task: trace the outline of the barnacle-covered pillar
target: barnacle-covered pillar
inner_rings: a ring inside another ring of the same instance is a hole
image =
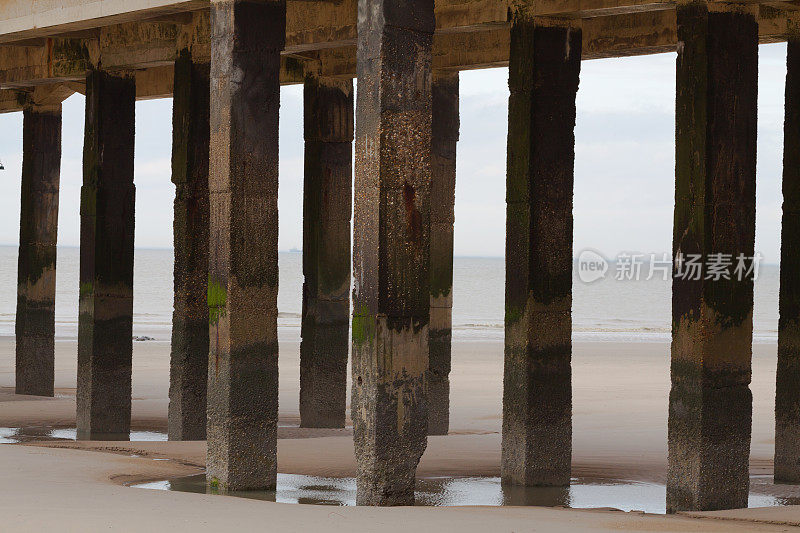
[[[209,216],[208,170],[209,166],[209,102],[210,96],[209,63],[194,63],[188,51],[183,51],[174,66],[172,176],[176,189],[174,204],[174,305],[172,329],[168,423],[169,440],[204,440],[206,436],[206,408],[209,343],[209,328],[207,298],[208,269]]]
[[[135,189],[134,182],[135,82],[132,75],[109,73],[95,69],[86,78],[86,113],[81,197],[80,274],[77,401],[77,432],[80,439],[105,440],[128,440],[131,420],[131,392]]]
[[[435,71],[433,76],[432,95],[433,106],[432,111],[431,185],[430,288],[429,367],[428,382],[428,435],[447,435],[449,427],[449,405],[452,327],[453,237],[456,169],[456,147],[459,136],[459,75],[457,71]]]
[[[305,79],[304,94],[305,175],[304,181],[303,234],[303,294],[300,363],[300,427],[340,428],[345,426],[347,371],[349,344],[352,189],[353,83],[351,79],[326,78],[310,75]]]
[[[277,472],[278,362],[277,320],[278,267],[277,241],[278,141],[280,53],[285,44],[285,0],[214,0],[211,6],[211,83],[209,196],[210,200],[210,224],[208,297],[210,350],[208,376],[207,477],[210,484],[224,490],[275,489]]]
[[[354,223],[354,305],[352,330],[353,376],[352,412],[357,470],[357,503],[361,505],[406,505],[414,502],[415,471],[427,441],[427,408],[425,398],[425,376],[428,370],[429,280],[432,91],[431,84],[431,53],[434,28],[434,0],[360,0],[358,21],[357,100]]]
[[[800,483],[800,41],[795,38],[789,40],[787,50],[787,73],[785,91],[784,152],[783,185],[783,210],[781,240],[778,345],[778,356],[775,411],[776,421],[774,468],[775,481]]]
[[[674,262],[672,295],[671,393],[669,397],[667,511],[706,510],[746,507],[748,501],[752,398],[749,386],[751,375],[753,288],[752,272],[737,270],[741,259],[754,257],[757,108],[758,36],[757,8],[744,5],[696,2],[677,5],[678,45],[676,88],[676,184],[673,246]],[[690,261],[706,266],[700,276],[688,267]],[[726,276],[717,276],[716,270],[730,261]]]
[[[571,371],[571,310],[573,225],[574,133],[581,55],[581,31],[567,26],[543,26],[519,11],[512,24],[509,75],[509,112],[507,190],[505,350],[501,476],[505,485],[562,486],[570,483],[572,438]]]
[[[20,236],[18,263],[18,283],[15,331],[16,335],[16,393],[45,396],[54,396],[54,360],[56,256],[62,125],[61,103],[48,105],[29,105],[24,109],[23,128],[23,161],[21,191]]]

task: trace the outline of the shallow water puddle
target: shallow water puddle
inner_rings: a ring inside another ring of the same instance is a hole
[[[625,511],[642,511],[650,513],[665,513],[666,488],[662,484],[632,481],[573,478],[571,486],[562,488],[544,487],[502,487],[499,477],[435,477],[417,479],[416,502],[422,506],[531,506],[589,508],[613,508]],[[331,478],[278,473],[277,491],[246,491],[226,493],[226,495],[284,503],[348,506],[356,505],[356,483],[354,478]],[[751,476],[751,492],[749,498],[749,507],[800,505],[800,485],[774,484],[770,475]],[[0,427],[0,444],[39,441],[76,440],[76,428],[32,427]],[[205,473],[193,476],[131,485],[138,488],[200,493],[218,493],[206,485]],[[167,434],[153,431],[131,431],[130,441],[167,441]]]
[[[76,428],[55,428],[54,427],[0,427],[0,444],[9,443],[17,443],[35,441],[72,440],[76,440],[77,431]],[[150,431],[131,431],[129,441],[167,441],[167,437],[166,433]]]
[[[512,505],[583,508],[612,508],[628,511],[636,510],[652,513],[665,513],[666,488],[662,484],[615,480],[603,481],[574,478],[570,487],[560,488],[502,487],[499,477],[438,477],[417,479],[416,505],[431,506],[504,506]],[[330,478],[278,473],[277,491],[257,491],[231,492],[226,495],[284,503],[332,505],[355,505],[356,483],[354,478]],[[139,488],[199,493],[217,493],[207,486],[204,474],[187,477],[132,485]],[[750,493],[749,507],[775,506],[795,503],[795,498],[784,498],[768,494]],[[800,496],[800,486],[781,486],[781,490],[790,487]]]

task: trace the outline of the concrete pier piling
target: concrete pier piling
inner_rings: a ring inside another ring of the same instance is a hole
[[[94,70],[86,77],[86,117],[83,162],[83,185],[81,189],[80,272],[77,401],[77,430],[79,439],[104,440],[126,440],[129,436],[131,412],[132,330],[133,300],[134,223],[135,187],[133,182],[135,119],[135,82],[133,77]]]
[[[303,221],[303,270],[304,274],[300,358],[300,427],[341,428],[345,427],[347,371],[349,346],[352,186],[352,144],[354,133],[353,84],[349,79],[322,78],[308,74],[304,88],[304,116],[305,162]]]
[[[676,258],[673,272],[671,393],[669,398],[667,511],[706,510],[746,507],[748,502],[752,396],[750,391],[752,342],[753,279],[748,275],[714,279],[704,270],[701,276],[689,275],[682,262],[696,255],[704,264],[717,254],[725,254],[735,265],[739,255],[750,258],[754,256],[758,46],[758,23],[752,7],[696,3],[677,6],[678,40],[676,119],[676,183],[673,252]]]
[[[578,87],[581,56],[581,30],[567,27],[540,26],[523,13],[518,13],[511,30],[507,195],[505,348],[501,477],[504,484],[554,486],[568,485],[570,481],[572,429],[571,408],[571,328],[572,260],[575,100]]]
[[[207,477],[210,484],[224,490],[274,489],[277,475],[278,358],[277,319],[278,267],[277,242],[278,142],[280,54],[285,42],[286,3],[282,0],[256,1],[221,0],[212,2],[210,148],[210,223],[208,297],[210,350],[208,376]]]
[[[449,406],[452,328],[453,239],[456,168],[456,147],[459,136],[459,75],[457,71],[435,71],[433,75],[432,94],[431,205],[430,270],[430,307],[428,397],[428,435],[447,435],[449,427]]]
[[[776,482],[800,483],[800,239],[800,164],[800,40],[790,40],[787,49],[787,71],[785,95],[784,149],[783,172],[783,208],[781,242],[777,377],[776,382],[774,478]]]
[[[171,347],[168,434],[170,440],[202,440],[206,438],[206,408],[209,343],[209,320],[207,299],[208,281],[209,209],[208,175],[209,163],[209,128],[210,94],[209,63],[194,63],[188,51],[183,51],[175,63],[174,74],[172,172],[172,180],[176,187],[174,206],[174,304]]]
[[[676,167],[673,256],[671,375],[666,506],[668,511],[724,509],[747,506],[752,406],[750,387],[752,358],[758,43],[789,41],[787,62],[782,234],[775,420],[775,481],[800,483],[800,177],[800,48],[793,2],[688,0],[649,3],[597,0],[594,4],[492,0],[357,0],[294,2],[283,0],[129,0],[124,1],[70,0],[71,10],[55,2],[0,2],[0,113],[25,111],[16,330],[16,393],[53,396],[55,273],[61,139],[61,101],[74,92],[86,92],[86,118],[81,213],[77,401],[77,431],[80,439],[128,439],[130,431],[133,297],[135,99],[174,97],[172,179],[176,187],[174,210],[174,305],[170,375],[169,439],[207,439],[207,482],[221,490],[274,489],[277,475],[278,371],[278,131],[281,84],[305,84],[305,151],[300,424],[304,427],[343,427],[346,421],[348,348],[352,354],[352,416],[359,505],[412,505],[416,470],[430,435],[448,434],[452,330],[454,202],[460,71],[509,65],[505,327],[501,476],[508,501],[523,501],[524,486],[554,486],[561,502],[571,478],[572,426],[571,361],[574,173],[576,101],[582,60],[676,52]],[[352,327],[348,330],[352,282]]]
[[[434,26],[434,0],[360,0],[358,23],[358,92],[357,96],[354,223],[354,303],[352,333],[352,413],[357,471],[357,504],[362,505],[405,505],[414,503],[415,470],[427,443],[427,412],[425,382],[428,369],[429,283],[432,92],[431,54]]]
[[[20,235],[15,333],[16,337],[16,393],[45,396],[54,396],[54,356],[56,257],[62,126],[61,104],[30,105],[24,109],[23,128],[23,160],[21,190]]]

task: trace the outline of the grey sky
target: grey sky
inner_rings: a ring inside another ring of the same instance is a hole
[[[583,62],[577,106],[575,198],[575,252],[590,246],[612,257],[621,251],[668,253],[671,247],[674,171],[674,97],[675,54]],[[494,69],[461,73],[461,140],[458,147],[456,203],[455,251],[457,255],[502,256],[504,252],[506,135],[507,127],[507,69]],[[756,247],[770,264],[779,260],[783,109],[786,46],[782,44],[760,45],[757,212]],[[171,247],[173,186],[170,181],[171,99],[137,103],[135,182],[137,187],[136,242],[137,247]],[[279,212],[279,245],[282,250],[302,246],[302,86],[282,88]],[[79,243],[79,217],[84,99],[77,94],[64,103],[63,152],[59,222],[59,244],[74,246]],[[19,234],[19,205],[22,140],[22,114],[0,114],[0,157],[7,169],[0,173],[0,244],[17,245]]]

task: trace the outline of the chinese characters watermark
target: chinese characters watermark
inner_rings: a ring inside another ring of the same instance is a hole
[[[674,258],[668,253],[657,254],[621,253],[611,262],[595,250],[586,249],[579,254],[576,266],[578,278],[586,284],[605,278],[613,266],[613,277],[618,281],[649,281],[656,278],[666,281],[670,279],[689,281],[707,280],[711,281],[732,280],[740,281],[757,279],[760,265],[763,256],[759,253],[749,256],[742,253],[738,254],[714,253],[706,255],[677,253]]]

